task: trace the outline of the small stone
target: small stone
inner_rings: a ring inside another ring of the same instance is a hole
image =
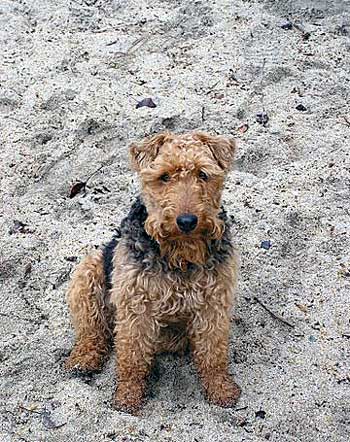
[[[142,107],[156,108],[157,106],[152,99],[153,98],[148,97],[143,99],[136,104],[136,109],[138,109]]]
[[[341,35],[345,36],[349,34],[349,29],[347,28],[350,28],[350,24],[343,24],[336,29],[336,34],[337,32],[340,36]]]
[[[266,412],[264,410],[260,410],[255,413],[256,418],[264,419],[266,415]]]
[[[24,276],[28,276],[31,272],[32,270],[32,266],[30,262],[26,264],[24,271]]]
[[[264,126],[268,123],[269,119],[267,113],[263,112],[256,114],[256,121]]]
[[[310,337],[309,335],[309,341],[312,342],[316,342],[316,340],[317,340],[315,336],[311,335]]]
[[[293,27],[293,23],[291,21],[287,20],[283,21],[280,25],[281,28],[285,30],[291,30]]]
[[[303,111],[303,112],[307,111],[307,108],[302,104],[298,104],[296,107],[297,110],[299,111]]]
[[[266,249],[264,250],[269,250],[271,248],[271,244],[272,245],[270,240],[264,240],[266,241],[262,241],[260,247],[261,248]]]
[[[68,256],[63,258],[65,259],[65,260],[69,262],[75,262],[79,259],[78,258],[77,256]]]
[[[18,220],[14,220],[13,222],[13,226],[9,229],[9,233],[10,235],[19,233],[24,234],[31,233],[33,232],[29,229],[27,224],[23,222]]]

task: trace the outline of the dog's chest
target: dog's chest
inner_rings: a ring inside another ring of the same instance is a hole
[[[159,259],[157,260],[152,259],[152,253],[148,253],[148,260],[136,260],[121,241],[115,250],[112,283],[113,287],[110,294],[110,301],[120,310],[126,309],[132,315],[146,314],[161,322],[174,322],[184,319],[189,319],[200,312],[209,308],[228,308],[232,303],[233,292],[235,277],[235,266],[234,261],[221,263],[212,263],[211,267],[194,267],[185,272],[178,270],[172,270],[163,266]]]
[[[158,279],[158,289],[151,300],[153,313],[161,318],[166,318],[171,321],[189,317],[202,310],[204,306],[213,301],[216,295],[217,281],[215,272],[193,272],[195,273],[184,276],[173,274]]]

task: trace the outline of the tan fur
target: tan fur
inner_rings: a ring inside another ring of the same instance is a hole
[[[212,137],[207,134],[196,133],[190,135],[178,137],[171,134],[157,136],[151,139],[149,144],[143,142],[140,146],[133,145],[131,149],[132,161],[133,166],[140,174],[145,202],[149,212],[149,216],[146,222],[146,231],[159,242],[162,254],[167,256],[170,264],[174,267],[185,269],[188,262],[203,264],[207,257],[207,240],[220,238],[222,233],[222,223],[217,217],[220,206],[221,194],[224,178],[232,161],[235,147],[234,142],[221,137]],[[179,214],[189,212],[194,208],[200,222],[195,232],[189,237],[185,237],[178,231],[175,220]],[[166,186],[158,179],[165,173],[170,174],[173,182]],[[199,171],[203,171],[210,176],[210,181],[204,183],[197,179]],[[160,148],[159,143],[163,143],[159,154]],[[150,144],[151,149],[147,151]]]
[[[161,255],[165,258],[171,270],[164,273],[160,266],[145,271],[130,255],[125,238],[121,239],[114,252],[113,265],[112,290],[107,294],[101,253],[87,257],[75,272],[68,294],[69,304],[78,340],[66,365],[68,369],[77,368],[81,370],[99,369],[108,351],[108,342],[114,327],[118,385],[115,398],[116,408],[134,412],[140,407],[145,393],[146,381],[155,353],[165,351],[183,351],[189,344],[208,399],[221,406],[232,406],[239,397],[239,389],[228,373],[228,345],[230,325],[230,310],[233,304],[238,268],[237,260],[235,255],[209,271],[205,266],[209,253],[208,244],[214,239],[220,239],[225,228],[218,216],[224,179],[233,161],[235,146],[234,141],[202,133],[195,132],[191,134],[179,135],[168,133],[158,135],[139,144],[133,144],[130,149],[132,165],[141,178],[142,192],[148,215],[145,225],[146,232],[159,243]],[[191,234],[181,233],[175,219],[183,213],[194,213],[198,218],[198,224]],[[187,273],[188,264],[196,264],[195,270]],[[166,173],[170,179],[165,183],[161,178]],[[208,179],[200,179],[203,172]]]
[[[112,323],[111,319],[112,315],[111,309],[106,305],[105,286],[105,277],[103,269],[103,260],[101,251],[87,257],[83,261],[77,268],[73,276],[69,289],[67,298],[76,334],[76,343],[66,364],[66,369],[74,369],[82,371],[98,371],[102,366],[105,358],[109,352],[112,335],[110,327]]]

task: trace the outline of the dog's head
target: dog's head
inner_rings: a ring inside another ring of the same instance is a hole
[[[189,134],[177,135],[170,133],[162,133],[140,143],[131,145],[130,151],[132,165],[141,178],[142,192],[148,215],[145,225],[145,229],[149,235],[159,242],[162,252],[169,257],[175,254],[184,257],[185,261],[203,264],[206,258],[206,247],[209,240],[221,238],[224,228],[222,220],[218,217],[224,180],[233,162],[236,145],[232,139],[200,132],[194,132]]]

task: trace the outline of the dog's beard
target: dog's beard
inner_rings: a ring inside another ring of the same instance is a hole
[[[179,268],[185,272],[189,263],[200,265],[204,265],[208,258],[208,246],[211,241],[221,239],[224,231],[224,222],[218,218],[212,218],[206,217],[205,225],[201,222],[193,233],[185,234],[180,232],[176,227],[175,223],[159,223],[158,219],[153,218],[150,215],[145,222],[145,229],[148,234],[157,241],[160,247],[161,256],[166,258],[170,268]],[[167,226],[175,225],[171,231]]]

